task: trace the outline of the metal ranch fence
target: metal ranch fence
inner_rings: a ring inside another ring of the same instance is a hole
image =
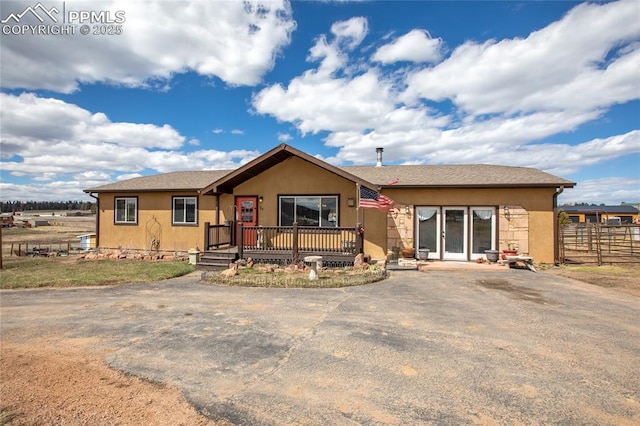
[[[559,236],[559,261],[564,264],[579,263],[594,263],[598,265],[609,264],[640,263],[640,225],[607,225],[596,223],[579,223],[581,224],[560,225]]]

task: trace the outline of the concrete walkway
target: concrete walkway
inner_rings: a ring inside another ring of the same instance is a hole
[[[370,285],[340,289],[285,289],[241,288],[206,285],[191,276],[146,285],[58,290],[0,291],[2,339],[10,338],[12,330],[29,330],[34,337],[56,332],[69,338],[94,337],[113,350],[107,359],[111,366],[128,373],[177,386],[198,409],[212,418],[224,418],[244,425],[281,424],[342,425],[373,424],[640,424],[640,299],[611,290],[564,279],[548,274],[500,267],[505,270],[395,272],[388,280]]]

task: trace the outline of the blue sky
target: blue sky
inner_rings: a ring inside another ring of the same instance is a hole
[[[0,93],[1,154],[0,195],[1,200],[51,200],[86,199],[83,189],[127,178],[177,170],[234,169],[283,141],[336,165],[375,164],[375,147],[383,146],[386,164],[500,164],[538,168],[579,183],[562,194],[559,202],[589,202],[615,204],[640,201],[640,1],[582,3],[566,1],[371,1],[260,2],[172,1],[67,1],[1,1],[0,10],[2,22]],[[69,26],[66,34],[34,34],[24,25]],[[73,13],[78,11],[96,12],[81,22]],[[82,25],[88,25],[89,34],[80,34]]]

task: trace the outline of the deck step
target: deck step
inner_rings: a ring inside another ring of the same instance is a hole
[[[197,265],[198,269],[215,270],[223,270],[228,268],[230,263],[233,263],[237,258],[237,253],[232,252],[216,251],[205,251],[201,256],[199,261]]]

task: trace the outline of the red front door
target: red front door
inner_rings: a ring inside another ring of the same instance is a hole
[[[255,196],[238,196],[236,199],[236,219],[238,223],[242,223],[244,227],[252,227],[257,226],[257,218],[258,198]],[[236,241],[243,241],[244,246],[251,245],[255,245],[257,240],[257,234],[255,230],[244,230],[243,240],[240,239],[240,234],[236,235]]]

